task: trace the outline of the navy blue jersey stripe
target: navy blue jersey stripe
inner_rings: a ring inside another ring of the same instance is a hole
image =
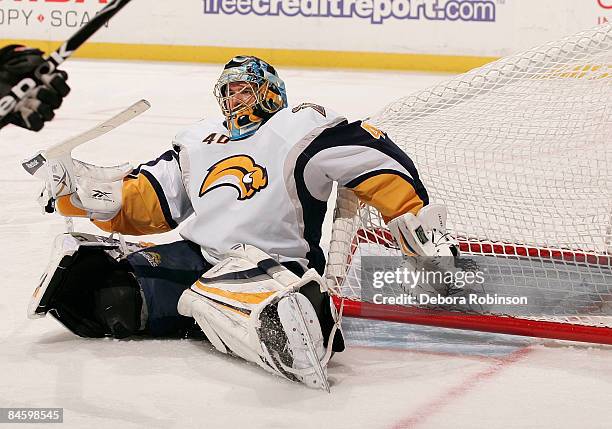
[[[302,207],[304,226],[304,238],[307,242],[309,246],[309,250],[305,256],[308,261],[308,267],[313,268],[322,276],[325,268],[325,256],[319,244],[322,233],[321,231],[327,207],[327,202],[318,200],[311,195],[307,188],[304,178],[304,170],[310,158],[306,148],[297,158],[294,173],[294,179],[296,183],[296,191]]]
[[[173,219],[169,205],[164,193],[163,189],[153,174],[146,170],[141,170],[140,173],[149,180],[155,192],[160,203],[160,206],[165,220],[168,225],[173,229],[178,226],[177,222]]]
[[[168,162],[173,160],[178,162],[178,155],[177,151],[173,150],[168,150],[161,155],[157,158],[153,160],[146,163],[141,164],[130,172],[129,176],[136,177],[142,170],[143,166],[153,167],[161,161],[166,161]]]
[[[350,188],[354,188],[368,179],[382,174],[392,174],[400,177],[415,187],[415,184],[413,179],[407,175],[401,172],[395,170],[389,169],[379,169],[363,174],[348,182],[344,187]]]
[[[218,276],[210,277],[201,277],[200,281],[205,284],[226,283],[239,284],[244,283],[255,282],[270,278],[270,276],[259,268],[246,269],[248,270],[230,272]]]

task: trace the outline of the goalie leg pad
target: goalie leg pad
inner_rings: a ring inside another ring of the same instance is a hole
[[[97,337],[112,336],[116,338],[124,338],[141,330],[142,299],[139,286],[126,263],[116,260],[121,255],[116,244],[88,234],[62,234],[56,240],[54,257],[35,292],[29,308],[29,318],[42,317],[48,312],[74,333],[83,337]]]
[[[287,337],[286,347],[291,357],[290,368],[298,370],[292,374],[309,387],[330,389],[327,383],[327,373],[326,366],[316,364],[324,359],[326,350],[320,324],[314,308],[308,299],[302,294],[294,293],[280,299],[277,305],[277,310],[280,322]]]
[[[306,284],[299,289],[300,294],[304,295],[309,300],[313,307],[320,323],[324,341],[324,347],[328,348],[328,342],[332,337],[332,331],[338,319],[338,314],[335,306],[327,291],[321,291],[319,284],[315,282],[311,282]],[[337,329],[333,335],[332,348],[333,352],[340,352],[344,351],[345,347],[343,335],[341,329]]]
[[[102,286],[94,290],[94,317],[103,324],[114,338],[126,338],[136,333],[140,330],[142,321],[141,316],[143,305],[143,301],[140,288],[132,274],[126,270],[117,270],[110,273],[104,282]]]
[[[221,352],[234,354],[259,365],[268,371],[295,381],[301,381],[312,387],[325,387],[327,383],[325,367],[331,353],[331,346],[326,350],[318,316],[310,300],[298,292],[304,285],[315,283],[318,289],[325,291],[324,282],[314,270],[309,270],[300,278],[253,246],[242,246],[206,273],[188,290],[184,292],[179,301],[178,310],[182,315],[194,317],[212,344]]]

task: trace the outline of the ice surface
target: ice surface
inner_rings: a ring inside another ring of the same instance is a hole
[[[609,428],[612,417],[612,348],[347,319],[345,325],[349,349],[334,357],[329,367],[332,389],[331,396],[272,376],[257,367],[217,353],[206,342],[162,340],[130,341],[80,339],[69,333],[50,317],[32,322],[25,317],[29,297],[48,260],[53,238],[65,228],[59,217],[42,215],[34,198],[41,185],[21,169],[20,161],[38,150],[80,132],[105,119],[142,97],[153,103],[151,110],[127,125],[76,151],[76,155],[86,161],[109,165],[128,160],[136,164],[153,158],[169,148],[172,136],[183,126],[219,112],[211,91],[219,66],[155,63],[71,61],[66,65],[73,91],[55,120],[37,135],[12,127],[1,130],[0,187],[0,259],[3,263],[0,286],[0,407],[64,407],[64,427],[77,428],[221,428],[228,427],[267,428],[410,428]],[[447,78],[443,75],[280,69],[292,102],[313,101],[357,119],[369,115],[393,99]],[[76,222],[77,230],[97,232],[87,221]],[[155,238],[158,242],[175,240],[176,232]]]

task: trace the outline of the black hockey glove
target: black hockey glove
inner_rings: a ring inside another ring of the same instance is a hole
[[[34,70],[44,62],[43,52],[37,49],[29,48],[19,45],[8,45],[0,50],[0,100],[9,94],[13,87],[24,79],[30,77],[36,80],[37,86],[26,95],[14,108],[12,112],[0,120],[0,128],[9,123],[34,131],[38,131],[43,128],[45,122],[54,118],[54,110],[61,106],[63,98],[71,91],[66,82],[67,74],[63,71],[56,70],[52,73],[43,75],[40,80],[34,78]]]

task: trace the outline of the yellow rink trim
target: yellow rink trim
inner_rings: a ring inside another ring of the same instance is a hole
[[[258,304],[262,302],[272,295],[277,292],[257,292],[247,293],[231,292],[221,289],[204,285],[199,280],[196,284],[197,288],[205,292],[215,295],[223,297],[229,299],[242,303],[249,304]]]
[[[323,50],[302,50],[228,47],[173,45],[105,43],[87,43],[75,52],[75,57],[86,58],[130,60],[167,61],[217,63],[226,63],[230,57],[240,54],[248,54],[258,56],[277,66],[361,69],[375,69],[447,72],[464,72],[498,59],[494,57],[412,54],[373,52],[331,51]],[[59,41],[0,39],[0,46],[11,43],[19,43],[38,48],[49,53],[63,43]]]

